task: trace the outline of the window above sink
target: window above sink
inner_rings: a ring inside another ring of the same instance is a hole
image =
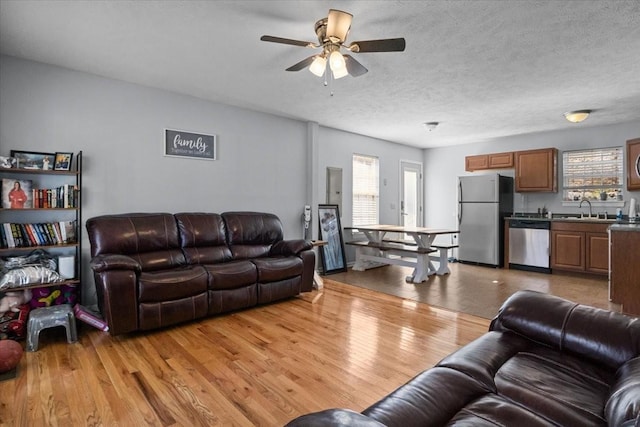
[[[623,185],[623,146],[606,148],[571,151],[563,151],[563,206],[577,206],[583,198],[589,200],[593,206],[606,206],[615,207],[624,205],[622,193]]]

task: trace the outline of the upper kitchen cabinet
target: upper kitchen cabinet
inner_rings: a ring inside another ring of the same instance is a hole
[[[554,148],[542,149],[515,152],[515,192],[557,192],[557,164],[558,150]]]
[[[514,167],[514,152],[506,152],[504,153],[498,153],[468,156],[465,157],[465,170],[471,172],[479,170],[498,169],[510,169]]]
[[[627,142],[627,189],[631,191],[640,190],[640,138],[629,140]]]

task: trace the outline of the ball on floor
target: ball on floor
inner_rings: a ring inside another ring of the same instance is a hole
[[[4,373],[11,370],[17,366],[21,358],[23,351],[22,346],[18,342],[11,340],[0,340],[0,373]]]

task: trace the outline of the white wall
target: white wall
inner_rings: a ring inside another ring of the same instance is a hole
[[[46,152],[83,150],[84,165],[82,202],[84,220],[101,214],[131,212],[156,212],[254,210],[274,213],[282,219],[286,238],[302,237],[302,210],[304,204],[325,203],[326,166],[342,167],[344,172],[344,218],[351,218],[351,157],[354,152],[379,156],[381,168],[381,179],[387,179],[387,186],[381,186],[381,222],[397,222],[397,210],[391,208],[392,203],[397,204],[398,166],[400,158],[421,161],[421,150],[303,122],[233,107],[196,98],[7,56],[0,56],[0,155],[8,155],[11,149]],[[164,127],[216,134],[218,138],[218,161],[183,159],[163,156],[163,131]],[[85,234],[83,255],[84,293],[86,302],[91,303],[94,294],[92,277],[88,267],[89,247]],[[313,237],[317,237],[317,228],[313,228]]]
[[[567,130],[505,137],[479,143],[440,148],[428,149],[424,151],[425,184],[425,200],[426,224],[430,226],[457,227],[457,177],[462,175],[481,174],[482,171],[471,173],[464,171],[465,156],[470,155],[554,147],[559,149],[558,167],[559,179],[558,183],[559,189],[558,193],[544,193],[514,194],[514,209],[518,212],[533,212],[544,205],[553,213],[570,213],[580,211],[574,207],[562,206],[562,152],[568,150],[624,146],[627,140],[640,137],[640,120],[634,122],[598,127],[577,127]],[[640,200],[640,192],[628,192],[625,187],[623,194],[624,200],[634,197]],[[514,176],[514,170],[498,171],[504,175]],[[609,208],[608,213],[615,214],[615,208]],[[596,211],[604,211],[603,207]]]

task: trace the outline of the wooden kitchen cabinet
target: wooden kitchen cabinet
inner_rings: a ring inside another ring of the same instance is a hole
[[[585,262],[585,270],[588,272],[597,273],[605,275],[608,274],[609,263],[608,250],[609,241],[607,232],[603,233],[585,232],[585,241],[586,245],[585,252],[586,257]]]
[[[582,272],[604,275],[608,274],[608,236],[607,231],[608,223],[554,221],[551,225],[551,268],[556,270]]]
[[[522,151],[515,152],[515,192],[557,192],[557,164],[558,150],[554,148],[542,149]]]
[[[640,248],[640,231],[615,231],[613,227],[611,230],[611,261],[610,284],[610,298],[612,302],[621,304],[623,312],[637,316],[640,315],[640,286],[638,282],[638,277],[640,277],[640,263],[638,263],[638,248]]]
[[[640,138],[628,140],[626,146],[627,144],[627,189],[631,191],[640,190]]]
[[[556,269],[574,271],[585,271],[585,236],[584,232],[571,231],[565,230],[551,230],[552,245],[551,252],[551,268]]]
[[[465,170],[471,172],[479,170],[498,169],[510,169],[514,167],[514,152],[506,152],[504,153],[496,153],[479,155],[469,156],[465,156]]]

